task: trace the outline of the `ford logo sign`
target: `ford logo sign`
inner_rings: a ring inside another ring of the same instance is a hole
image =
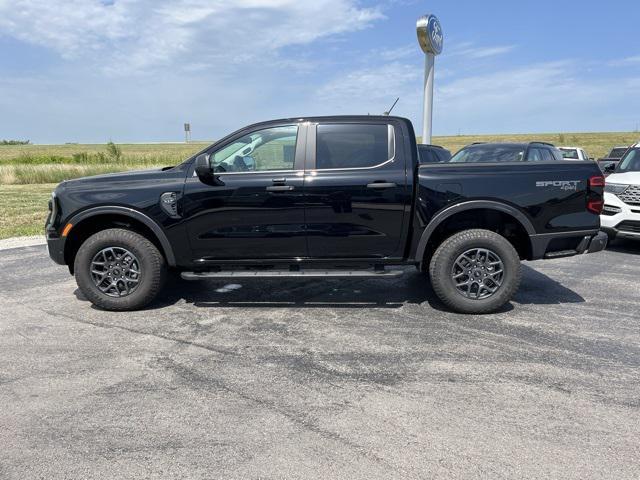
[[[420,46],[425,53],[429,54],[438,55],[442,52],[444,40],[442,28],[439,21],[435,15],[429,14],[419,18],[417,22],[417,33]]]

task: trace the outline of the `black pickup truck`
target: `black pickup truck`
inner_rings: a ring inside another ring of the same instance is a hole
[[[183,279],[293,277],[303,278],[332,277],[391,277],[403,274],[409,265],[429,274],[434,291],[449,308],[463,313],[493,312],[508,302],[520,285],[520,260],[549,259],[602,250],[606,245],[606,235],[599,233],[604,181],[596,163],[568,161],[513,161],[489,163],[439,163],[420,165],[413,127],[407,119],[385,116],[338,116],[278,120],[252,125],[227,136],[178,166],[156,170],[104,175],[63,182],[53,191],[46,228],[49,254],[56,263],[67,265],[85,296],[94,304],[107,310],[130,310],[144,307],[156,297],[169,270],[180,273]]]

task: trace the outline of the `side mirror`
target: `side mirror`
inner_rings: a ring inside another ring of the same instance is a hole
[[[609,173],[611,173],[615,171],[616,165],[615,163],[608,163],[604,168],[604,172]]]
[[[204,153],[197,156],[195,162],[195,171],[199,178],[211,177],[213,172],[209,160],[209,155]]]
[[[195,160],[195,173],[203,183],[211,185],[225,185],[219,178],[214,176],[214,173],[210,163],[210,155],[204,153],[197,156]]]

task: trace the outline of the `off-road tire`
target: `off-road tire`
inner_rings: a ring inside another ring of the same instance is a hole
[[[91,236],[80,247],[75,258],[74,269],[77,285],[86,298],[94,305],[105,310],[114,311],[129,311],[142,309],[154,300],[162,288],[166,278],[166,267],[164,257],[152,242],[138,233],[124,229],[106,229]],[[92,261],[95,255],[103,249],[110,247],[118,247],[127,249],[136,256],[139,261],[141,270],[139,283],[136,289],[127,296],[119,297],[112,297],[104,293],[95,285],[90,272]]]
[[[472,229],[459,232],[446,239],[436,250],[431,260],[429,268],[429,274],[432,287],[437,296],[448,308],[459,313],[476,314],[482,314],[494,312],[506,304],[518,290],[521,278],[521,267],[519,255],[510,242],[502,236],[489,230],[479,229]],[[503,264],[504,272],[502,283],[496,292],[487,298],[481,299],[470,299],[461,294],[457,289],[451,274],[456,259],[466,251],[475,248],[485,248],[494,252],[499,256]]]

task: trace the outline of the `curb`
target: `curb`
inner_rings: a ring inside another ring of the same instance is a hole
[[[36,236],[15,237],[0,240],[0,251],[9,249],[25,247],[42,245],[46,244],[46,239],[43,235]]]

